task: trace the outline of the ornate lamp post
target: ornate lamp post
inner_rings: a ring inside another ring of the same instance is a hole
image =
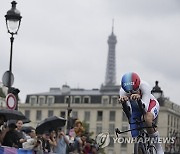
[[[160,82],[156,81],[155,80],[155,85],[151,91],[151,92],[158,101],[159,101],[160,105],[163,105],[164,101],[164,97],[163,92],[159,86],[158,83]]]
[[[22,16],[21,18],[20,12],[16,9],[16,4],[18,4],[14,1],[12,1],[11,4],[12,4],[12,8],[8,11],[7,10],[7,14],[5,16],[7,29],[9,34],[10,33],[11,35],[10,40],[11,44],[10,53],[10,57],[9,70],[8,89],[8,94],[10,91],[11,86],[11,82],[12,66],[12,53],[13,49],[14,35],[17,34],[18,31],[20,26],[21,20]]]
[[[159,86],[158,83],[160,82],[156,81],[155,80],[155,85],[152,90],[151,92],[155,97],[157,99],[163,96],[163,92]]]
[[[9,67],[9,71],[7,71],[8,77],[7,81],[8,93],[13,93],[15,95],[17,103],[18,101],[18,93],[20,92],[19,89],[18,89],[11,87],[13,83],[14,78],[12,72],[12,55],[13,49],[14,35],[16,35],[19,29],[21,21],[22,16],[21,16],[19,11],[16,8],[16,4],[18,4],[14,1],[12,1],[11,4],[12,4],[12,8],[8,11],[7,10],[7,14],[5,16],[6,24],[8,32],[9,33],[11,34],[10,40],[11,44],[10,51],[10,58]],[[17,105],[16,108],[17,110]]]

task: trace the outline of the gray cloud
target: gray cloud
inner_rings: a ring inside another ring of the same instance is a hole
[[[139,0],[134,1],[132,0],[128,0],[124,1],[120,0],[111,0],[113,1],[108,1],[109,10],[115,13],[116,14],[122,15],[143,17],[150,18],[166,16],[170,16],[175,14],[179,14],[180,10],[179,11],[180,3],[178,0],[168,1],[170,0],[156,0],[158,1],[152,0],[145,0],[147,1]]]

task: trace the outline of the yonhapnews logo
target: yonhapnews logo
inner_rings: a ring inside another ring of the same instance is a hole
[[[101,133],[97,135],[96,140],[96,142],[99,147],[99,148],[103,148],[109,145],[110,141],[110,137],[108,132],[104,132],[106,133]]]

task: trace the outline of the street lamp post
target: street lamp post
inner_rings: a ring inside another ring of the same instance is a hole
[[[16,1],[12,1],[11,4],[12,4],[12,8],[8,11],[7,12],[6,16],[5,14],[6,25],[8,32],[9,33],[11,34],[10,41],[11,45],[10,50],[10,58],[9,67],[9,71],[7,71],[8,73],[8,80],[7,78],[8,82],[7,85],[8,89],[8,93],[11,93],[15,95],[17,104],[16,107],[16,111],[18,108],[18,93],[20,92],[19,89],[18,89],[11,87],[13,83],[12,79],[13,80],[15,80],[11,77],[13,77],[12,70],[12,57],[13,49],[14,35],[16,35],[19,29],[21,21],[22,16],[20,14],[20,10],[19,12],[16,8],[16,3],[17,5]]]
[[[72,109],[70,105],[70,96],[67,97],[68,101],[67,99],[68,104],[67,111],[67,133],[68,135],[71,125],[70,118],[71,120],[70,115],[72,111]]]
[[[155,85],[151,91],[152,95],[159,101],[160,105],[162,105],[163,107],[164,99],[163,92],[159,86],[158,83],[160,82],[156,81],[155,80]]]
[[[5,16],[7,29],[9,34],[10,32],[11,36],[10,39],[11,45],[10,52],[10,56],[9,71],[8,88],[8,93],[10,93],[11,87],[11,82],[12,66],[12,55],[13,49],[14,35],[17,34],[18,31],[20,26],[22,16],[21,16],[19,11],[16,8],[16,4],[18,4],[14,1],[12,1],[11,4],[12,4],[12,8],[8,11],[7,10],[7,14]]]
[[[163,93],[163,92],[159,86],[158,83],[160,82],[156,81],[155,80],[155,85],[152,90],[151,92],[155,97],[157,99],[161,97],[162,97]]]

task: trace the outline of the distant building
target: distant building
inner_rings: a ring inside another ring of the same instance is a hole
[[[94,137],[100,133],[105,132],[110,132],[111,140],[109,146],[105,148],[106,154],[131,154],[133,150],[133,144],[129,144],[123,143],[122,144],[116,143],[114,144],[112,137],[115,137],[114,129],[117,128],[124,130],[128,129],[129,127],[126,116],[122,111],[122,106],[118,102],[119,93],[120,85],[116,85],[116,80],[115,57],[115,46],[117,42],[116,37],[113,32],[109,37],[108,42],[109,48],[108,53],[107,66],[106,71],[105,84],[98,89],[89,89],[71,88],[67,85],[63,85],[62,88],[51,88],[47,93],[42,93],[28,94],[26,98],[26,102],[19,105],[19,109],[32,121],[29,125],[35,126],[42,120],[47,117],[55,115],[67,118],[67,108],[69,100],[72,110],[71,117],[80,119],[88,124],[90,132],[94,132]],[[161,136],[168,136],[170,131],[175,131],[180,133],[180,106],[176,105],[166,98],[162,97],[163,99],[161,103],[162,104],[159,115],[158,120],[158,128]],[[125,136],[130,136],[129,132],[122,135]],[[165,145],[163,144],[163,145],[165,149]]]

